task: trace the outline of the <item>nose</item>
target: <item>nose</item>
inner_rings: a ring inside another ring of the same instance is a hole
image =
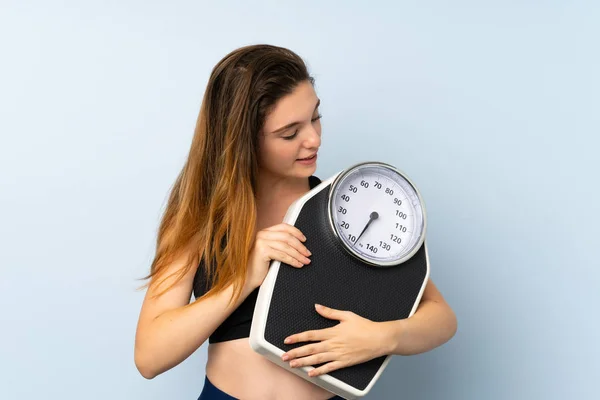
[[[307,148],[317,148],[320,146],[321,142],[321,136],[320,127],[310,126],[307,130],[307,135],[304,143]]]

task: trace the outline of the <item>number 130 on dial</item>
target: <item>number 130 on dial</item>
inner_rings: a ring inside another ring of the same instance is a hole
[[[391,165],[378,162],[369,162],[359,164],[339,173],[333,182],[329,194],[328,214],[331,227],[345,249],[354,256],[371,265],[383,267],[397,265],[411,258],[421,246],[425,238],[426,222],[424,203],[416,187],[404,174]]]

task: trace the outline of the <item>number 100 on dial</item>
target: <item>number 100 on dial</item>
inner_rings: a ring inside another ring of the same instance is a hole
[[[329,218],[331,227],[345,249],[354,256],[371,265],[383,267],[397,265],[411,258],[421,246],[425,238],[426,220],[423,201],[415,185],[401,172],[390,165],[378,162],[369,162],[359,164],[339,173],[333,182],[329,195]]]

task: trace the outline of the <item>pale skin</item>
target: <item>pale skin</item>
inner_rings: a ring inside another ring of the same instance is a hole
[[[315,305],[316,312],[327,318],[340,321],[337,325],[331,328],[294,334],[285,339],[285,343],[318,342],[293,349],[281,356],[283,361],[289,361],[291,367],[299,367],[327,363],[308,372],[310,377],[325,374],[337,369],[361,363],[385,355],[410,355],[426,352],[448,341],[456,332],[456,318],[431,280],[426,285],[422,300],[415,314],[410,318],[402,320],[383,322],[373,322],[350,311],[337,310],[321,305]]]
[[[151,297],[159,289],[158,282],[151,282],[142,306],[136,334],[135,353],[136,366],[143,376],[150,379],[178,365],[202,345],[220,324],[263,282],[270,260],[278,259],[298,268],[310,263],[310,250],[304,246],[304,235],[297,229],[281,222],[289,205],[309,190],[307,177],[315,173],[317,164],[303,165],[296,161],[316,153],[321,143],[321,127],[318,111],[319,100],[311,84],[306,82],[300,84],[293,93],[280,100],[266,121],[260,138],[261,166],[257,191],[257,243],[250,256],[249,271],[242,295],[234,305],[227,304],[233,292],[231,284],[224,292],[207,299],[200,298],[190,303],[195,268],[191,269],[173,288],[158,298]],[[408,355],[426,352],[448,341],[456,332],[456,319],[453,312],[430,279],[424,291],[420,305],[413,316],[404,320],[385,322],[374,322],[348,311],[315,308],[315,312],[341,322],[331,328],[316,331],[300,332],[290,336],[292,342],[318,341],[289,351],[282,356],[296,367],[328,362],[320,368],[311,370],[311,375],[321,374],[388,354]],[[249,399],[287,399],[293,391],[294,398],[324,400],[333,397],[331,393],[277,366],[252,350],[247,338],[209,344],[206,374],[213,384],[234,397]],[[188,254],[184,254],[170,265],[166,275],[181,268]],[[284,130],[278,129],[292,122],[298,123]]]

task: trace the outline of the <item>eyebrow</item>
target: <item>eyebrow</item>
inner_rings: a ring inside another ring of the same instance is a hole
[[[288,124],[273,131],[270,133],[275,134],[280,133],[296,125],[298,125],[302,123],[303,122],[296,121],[298,122],[293,122]],[[317,109],[319,106],[321,101],[319,98],[318,100],[314,110],[318,110]]]

